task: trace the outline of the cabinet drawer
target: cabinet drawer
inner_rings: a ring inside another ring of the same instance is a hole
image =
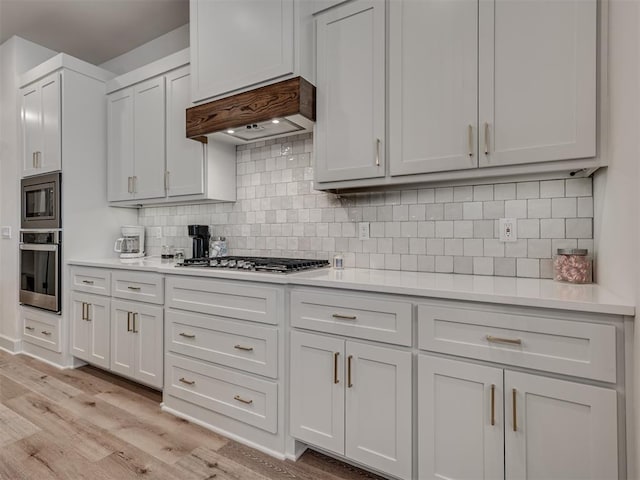
[[[183,278],[170,275],[167,279],[167,299],[166,306],[171,308],[271,324],[278,324],[277,296],[278,292],[277,288],[267,287],[245,282],[238,282],[210,279]]]
[[[565,320],[558,318],[511,314],[477,310],[419,305],[418,310],[419,348],[432,351],[479,359],[610,382],[616,382],[616,348],[615,327],[611,325]]]
[[[259,379],[223,368],[173,355],[168,353],[166,357],[165,392],[169,394],[240,421],[272,433],[277,433],[277,384],[269,381]]]
[[[162,275],[154,273],[123,271],[112,271],[112,296],[120,298],[157,304],[163,304],[164,300],[163,277]]]
[[[278,336],[276,327],[254,325],[250,323],[228,320],[218,317],[189,313],[171,309],[167,309],[166,317],[167,321],[167,332],[166,341],[168,350],[204,360],[275,378],[277,377]]]
[[[50,316],[44,313],[24,308],[22,311],[23,323],[23,341],[34,344],[54,352],[61,352],[60,331],[60,327],[61,317],[52,315]]]
[[[294,290],[291,295],[291,322],[293,326],[342,335],[407,346],[412,344],[411,326],[412,314],[412,303],[388,300],[366,296],[336,294],[332,292],[322,292],[306,290]]]
[[[108,296],[111,295],[111,285],[110,281],[111,277],[111,273],[108,269],[72,266],[71,269],[71,288],[76,291],[102,295]]]

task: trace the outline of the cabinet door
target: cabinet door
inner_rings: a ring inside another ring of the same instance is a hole
[[[70,340],[71,348],[71,352],[73,356],[86,361],[90,361],[90,353],[91,347],[90,343],[91,333],[91,323],[87,320],[86,307],[86,295],[79,294],[73,291],[70,296],[71,302],[71,336]]]
[[[161,389],[163,386],[163,309],[160,307],[140,303],[136,303],[134,308],[133,321],[133,332],[135,339],[136,345],[135,378],[147,384]]]
[[[134,124],[133,128],[134,138],[134,198],[139,199],[165,197],[165,186],[164,182],[165,168],[165,80],[163,76],[146,81],[134,86]]]
[[[186,118],[185,111],[190,105],[190,80],[189,67],[187,66],[166,75],[167,97],[167,126],[166,137],[167,159],[167,195],[171,197],[185,195],[204,194],[204,148],[202,143],[186,138]]]
[[[477,92],[478,0],[411,0],[390,2],[389,65],[389,157],[391,175],[417,174],[477,167]]]
[[[346,341],[347,365],[346,384],[346,428],[345,455],[349,458],[389,474],[405,479],[412,478],[412,357],[410,352]]]
[[[108,201],[126,200],[133,198],[132,181],[134,173],[133,100],[133,88],[127,88],[107,96],[108,127],[108,161],[107,165],[108,173]]]
[[[192,88],[192,97],[194,102],[217,96],[292,73],[294,65],[294,31],[293,27],[294,13],[294,0],[191,0],[190,5]]]
[[[356,0],[322,14],[317,18],[317,112],[316,135],[316,178],[318,182],[380,177],[385,175],[385,6],[382,0]]]
[[[617,395],[615,390],[597,387],[521,373],[505,371],[505,399],[506,403],[505,428],[506,479],[618,479],[617,416]]]
[[[61,155],[61,81],[60,74],[56,72],[42,80],[40,83],[41,107],[41,129],[42,133],[41,146],[41,151],[38,162],[38,172],[42,173],[61,170],[62,166]]]
[[[344,341],[340,339],[293,331],[291,337],[290,434],[297,439],[339,454],[344,455],[344,392],[346,379],[344,375]]]
[[[504,479],[503,371],[500,369],[419,354],[418,365],[418,438],[419,478],[473,479]]]
[[[136,370],[135,364],[136,356],[136,337],[133,331],[133,315],[136,304],[132,302],[127,302],[112,300],[111,305],[111,359],[110,366],[112,371],[126,376],[130,378],[135,378]]]
[[[111,348],[110,341],[111,334],[110,327],[110,299],[106,297],[72,292],[71,297],[72,310],[71,321],[71,349],[74,356],[93,364],[107,369],[110,368],[110,352]]]
[[[41,150],[41,130],[40,126],[41,104],[40,91],[37,84],[33,84],[26,87],[21,90],[22,99],[21,116],[22,140],[22,176],[32,175],[37,173],[36,161],[37,152]]]
[[[595,155],[596,115],[597,0],[538,1],[528,0],[521,1],[495,0],[480,2],[479,41],[479,76],[480,166],[485,167],[591,157]]]

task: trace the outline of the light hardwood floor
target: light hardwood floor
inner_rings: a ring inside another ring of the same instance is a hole
[[[299,479],[303,480],[382,479],[377,476],[312,451],[307,451],[298,462],[280,461],[164,412],[160,411],[161,394],[95,368],[85,367],[74,370],[60,370],[24,355],[13,356],[0,350],[0,480],[32,479],[36,480],[59,479],[124,480],[133,478],[195,480],[264,480]]]

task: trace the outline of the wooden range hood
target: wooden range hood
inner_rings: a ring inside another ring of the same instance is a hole
[[[240,143],[307,130],[316,117],[315,87],[302,77],[297,77],[186,109],[186,137],[196,140],[206,141],[206,136],[216,133],[235,137]],[[269,130],[273,121],[273,133]],[[288,126],[291,130],[285,131]]]

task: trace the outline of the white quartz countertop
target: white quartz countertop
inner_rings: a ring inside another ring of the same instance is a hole
[[[336,270],[328,268],[286,275],[262,272],[249,272],[190,267],[176,267],[170,262],[164,262],[156,257],[148,257],[144,259],[123,261],[118,258],[67,261],[71,265],[123,269],[193,276],[198,276],[305,286],[335,288],[445,299],[493,303],[630,316],[635,316],[635,307],[632,303],[619,298],[608,290],[596,284],[586,285],[563,284],[546,279],[535,279],[383,270],[353,269]]]

